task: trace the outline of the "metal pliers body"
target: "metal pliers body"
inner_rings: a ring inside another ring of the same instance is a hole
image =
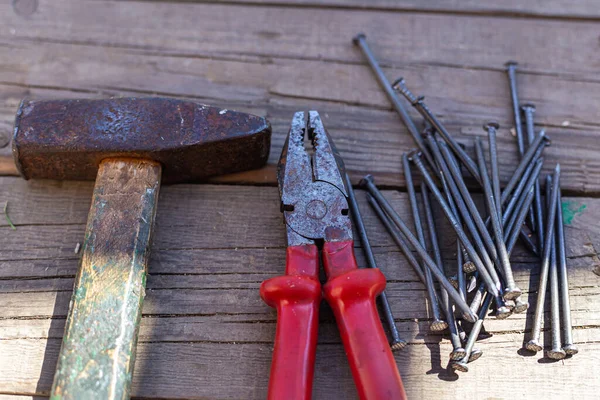
[[[274,400],[311,399],[317,337],[319,304],[322,295],[333,309],[360,399],[404,399],[405,395],[400,376],[377,312],[375,298],[385,287],[385,278],[378,269],[358,269],[353,250],[352,228],[344,179],[344,165],[321,121],[318,112],[310,111],[307,121],[304,112],[296,113],[278,165],[278,178],[282,210],[287,231],[287,251],[285,275],[266,280],[261,286],[260,295],[267,304],[277,309],[278,316],[268,398]],[[322,287],[319,280],[319,247],[321,251],[327,281]],[[313,151],[311,156],[305,149],[305,134],[312,140]]]

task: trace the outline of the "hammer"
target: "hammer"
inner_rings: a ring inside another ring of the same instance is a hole
[[[67,180],[96,180],[77,274],[51,394],[51,399],[129,399],[142,304],[145,293],[146,273],[161,178],[166,183],[192,182],[215,175],[258,168],[265,164],[269,153],[271,126],[263,117],[205,106],[194,102],[163,98],[117,98],[119,99],[23,101],[17,111],[12,150],[17,167],[24,179],[37,178]]]

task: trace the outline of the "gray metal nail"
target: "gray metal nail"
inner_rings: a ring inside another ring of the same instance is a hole
[[[578,349],[574,344],[572,332],[572,325],[569,293],[568,272],[567,267],[566,250],[562,204],[562,195],[559,187],[558,196],[557,223],[557,249],[558,261],[559,281],[561,305],[563,343],[562,348],[569,355],[573,355],[578,353]]]
[[[349,176],[345,175],[349,204],[356,229],[359,235],[361,246],[366,259],[368,267],[378,269],[362,217]],[[400,337],[388,299],[385,290],[380,294],[379,299],[384,316],[392,338],[390,346],[393,351],[399,350],[405,347],[407,343]]]
[[[431,166],[434,166],[433,161],[415,125],[410,116],[393,89],[379,65],[366,40],[366,35],[363,33],[359,33],[353,38],[353,42],[361,51],[375,75],[381,87],[382,88],[406,127],[415,142],[419,148],[424,154]]]
[[[504,299],[513,299],[521,295],[521,290],[516,286],[504,240],[503,229],[497,209],[497,203],[494,197],[493,192],[488,173],[480,137],[477,137],[475,143],[477,158],[488,208],[491,219],[498,255],[499,263],[502,268],[506,287],[504,293]]]
[[[403,78],[400,78],[394,82],[393,87],[405,96],[423,117],[429,121],[446,142],[476,180],[480,182],[479,173],[475,163],[458,143],[429,109],[425,103],[423,97],[416,97],[407,87]]]
[[[402,159],[404,174],[413,220],[416,235],[422,247],[427,251],[427,245],[422,225],[414,186],[412,176],[410,165],[407,155],[403,153]],[[441,331],[447,328],[447,322],[441,319],[440,307],[438,297],[435,288],[431,271],[429,268],[424,268],[426,283],[426,290],[428,295],[430,308],[432,315],[432,320],[430,324],[430,330],[435,331]],[[443,269],[443,265],[439,264],[440,269]]]
[[[436,185],[423,164],[418,153],[413,153],[412,160],[419,169],[425,182],[440,205],[443,211],[472,260],[476,266],[482,278],[488,287],[488,291],[494,295],[496,302],[498,311],[495,317],[501,319],[510,316],[510,310],[504,306],[504,301],[499,294],[499,288],[490,275],[472,244],[459,222],[453,214]]]
[[[425,264],[432,272],[438,281],[446,290],[455,303],[461,310],[465,319],[474,322],[478,317],[472,313],[467,304],[453,287],[443,273],[437,266],[435,262],[429,255],[425,249],[421,246],[417,239],[377,188],[374,183],[373,177],[369,175],[361,180],[369,192],[383,209],[400,230],[405,237],[417,252]]]
[[[551,252],[549,270],[550,292],[551,318],[551,349],[547,350],[546,353],[547,357],[557,360],[565,358],[566,354],[561,346],[560,327],[560,316],[559,295],[557,265],[556,236],[556,221],[555,224],[554,229],[551,233]],[[546,176],[546,203],[549,203],[551,181],[551,176]]]
[[[540,342],[541,327],[544,309],[544,304],[546,292],[549,267],[552,247],[551,244],[556,216],[557,202],[557,193],[560,182],[560,166],[558,163],[554,170],[553,180],[552,184],[551,203],[547,213],[546,222],[542,261],[540,269],[538,290],[536,307],[534,317],[534,321],[532,329],[531,338],[526,344],[526,348],[531,351],[537,352],[543,349]]]
[[[522,126],[519,103],[517,89],[517,82],[516,77],[517,63],[513,61],[510,61],[505,64],[507,73],[508,74],[511,97],[512,104],[513,108],[513,113],[519,153],[522,157],[525,151],[525,146],[523,134],[522,130]]]

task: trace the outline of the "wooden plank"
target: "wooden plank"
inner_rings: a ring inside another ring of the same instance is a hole
[[[399,65],[414,64],[438,64],[499,69],[507,59],[522,60],[526,70],[551,73],[586,72],[595,77],[597,61],[592,52],[586,51],[597,45],[597,33],[594,21],[530,19],[499,17],[410,12],[394,13],[387,11],[360,12],[333,8],[314,11],[310,8],[244,5],[239,6],[183,2],[115,2],[104,0],[82,4],[72,0],[42,1],[33,13],[25,16],[18,15],[10,3],[0,5],[0,37],[5,44],[16,48],[23,42],[55,42],[136,49],[151,52],[226,59],[245,59],[269,63],[274,56],[327,61],[362,62],[359,52],[351,46],[350,40],[359,31],[364,31],[372,40],[382,62]]]
[[[251,187],[220,185],[175,185],[164,187],[161,192],[158,209],[152,263],[159,266],[156,272],[165,273],[179,271],[190,272],[192,267],[184,264],[187,259],[205,266],[217,262],[216,257],[239,262],[253,268],[253,272],[260,272],[263,267],[269,272],[278,271],[284,258],[271,255],[286,246],[277,188],[268,187]],[[9,230],[6,219],[0,219],[0,237],[6,245],[0,252],[0,260],[6,264],[0,271],[2,277],[31,277],[73,275],[76,267],[74,249],[81,240],[91,197],[92,183],[45,181],[24,181],[18,178],[0,177],[0,197],[9,201],[8,214],[17,227],[17,231]],[[570,257],[595,256],[600,245],[600,233],[594,222],[599,200],[588,198],[564,198],[564,208],[568,214],[567,237]],[[365,223],[373,241],[383,252],[393,254],[395,246],[366,203],[364,191],[358,190],[358,197],[365,216]],[[405,194],[395,191],[385,191],[387,196],[403,218],[408,219],[409,215]],[[446,258],[451,259],[454,234],[448,233],[441,237],[442,248],[446,250]],[[443,224],[440,228],[443,232],[451,232],[444,218],[436,207],[436,215]],[[10,262],[36,261],[35,268],[21,263],[11,267]],[[519,261],[535,261],[522,252],[518,252]],[[204,272],[211,273],[224,266],[217,263]],[[235,250],[224,257],[218,250],[225,248]],[[52,260],[42,270],[43,260]],[[177,251],[185,252],[185,256],[178,256]]]
[[[287,60],[265,66],[260,64],[239,62],[132,55],[113,49],[99,54],[94,48],[48,45],[36,52],[33,47],[16,51],[11,55],[11,62],[18,62],[24,66],[32,64],[40,66],[39,75],[25,69],[0,69],[0,80],[19,81],[26,79],[33,88],[2,85],[0,115],[4,128],[4,146],[0,151],[0,172],[15,173],[10,146],[7,139],[19,99],[28,94],[39,98],[120,95],[146,95],[151,88],[168,95],[193,97],[196,92],[208,96],[195,99],[202,102],[217,102],[224,107],[235,108],[268,116],[274,129],[269,166],[261,170],[218,179],[227,182],[257,182],[274,184],[276,165],[294,110],[311,107],[319,109],[343,156],[354,182],[358,182],[366,170],[373,173],[379,183],[391,186],[403,186],[399,154],[414,147],[414,143],[394,113],[385,110],[388,104],[368,69],[357,65],[341,65],[336,69],[317,61]],[[575,82],[557,77],[532,75],[522,86],[529,99],[540,103],[537,114],[540,125],[546,128],[554,143],[546,152],[546,171],[551,170],[553,163],[562,162],[565,190],[580,193],[597,193],[600,189],[600,164],[594,155],[600,150],[597,138],[595,115],[600,99],[595,96],[597,83]],[[428,101],[459,140],[471,149],[474,136],[485,134],[479,125],[487,118],[498,119],[504,128],[499,131],[501,179],[507,182],[517,162],[515,139],[507,128],[512,125],[504,73],[499,71],[473,71],[437,66],[390,70],[389,77],[405,73],[419,93],[435,93]],[[161,74],[155,80],[139,78],[141,70],[151,74],[156,65],[184,69]],[[590,94],[585,98],[577,97],[581,101],[565,102],[573,90]],[[71,89],[67,93],[40,88],[52,84]],[[197,80],[189,75],[201,73],[213,76],[214,81]],[[52,72],[55,59],[62,59],[63,73]],[[440,77],[442,81],[420,77],[425,68],[427,76]],[[232,90],[223,90],[223,82],[228,82]],[[454,82],[456,86],[445,85],[444,78]],[[360,106],[347,105],[347,101],[358,101]],[[79,93],[83,87],[93,93]],[[211,93],[220,93],[221,97],[215,99]],[[473,92],[465,98],[465,89]],[[348,83],[331,86],[331,82]],[[98,74],[88,74],[93,69]]]
[[[415,1],[405,0],[401,1],[391,0],[326,0],[322,1],[308,0],[217,0],[213,3],[235,4],[270,5],[280,5],[313,8],[340,8],[360,10],[380,10],[413,12],[411,11],[451,14],[469,14],[494,16],[556,18],[566,19],[570,18],[593,19],[598,17],[598,7],[593,1],[583,1],[571,2],[562,0],[542,1],[538,0],[525,2],[518,0],[510,0],[499,2],[491,0],[423,0]],[[203,3],[207,0],[187,0],[196,3]],[[146,0],[169,2],[170,0]]]
[[[162,290],[148,290],[143,312],[145,327],[163,327],[159,332],[168,332],[169,341],[210,341],[221,342],[233,337],[230,341],[254,341],[268,343],[272,342],[272,336],[263,336],[260,340],[256,338],[257,332],[244,332],[248,324],[257,323],[264,324],[265,329],[274,329],[274,312],[264,305],[258,296],[258,282],[255,288],[244,290],[223,288],[219,290],[204,289],[199,286],[194,289]],[[1,317],[8,320],[18,318],[27,321],[55,319],[59,321],[51,324],[53,330],[60,329],[67,314],[71,291],[61,292],[0,293],[0,304],[4,309]],[[422,287],[404,284],[390,283],[388,287],[388,298],[404,338],[412,343],[428,342],[433,339],[416,334],[415,327],[425,328],[419,332],[427,331],[426,327],[430,317],[426,304],[425,293]],[[597,288],[582,288],[571,286],[571,303],[573,323],[577,330],[600,326],[600,294]],[[490,319],[486,324],[487,331],[498,335],[526,331],[526,314],[516,314],[505,320]],[[0,329],[8,331],[1,336],[8,338],[46,337],[47,333],[40,334],[40,322],[2,323]],[[325,342],[340,343],[337,332],[333,327],[333,316],[328,307],[323,305],[321,319],[330,324]],[[203,332],[174,331],[178,326],[162,326],[177,321],[180,326],[202,326]],[[535,305],[535,292],[532,297],[526,293],[522,299]],[[167,341],[162,336],[153,334],[152,338],[159,341]],[[224,321],[213,317],[226,316]],[[211,306],[217,298],[220,304]],[[160,321],[162,317],[170,322]],[[148,335],[139,340],[147,340]],[[245,305],[236,305],[244,301]],[[439,336],[433,335],[434,341]]]
[[[522,61],[524,73],[519,77],[522,99],[538,103],[538,125],[547,127],[556,145],[548,150],[548,166],[559,160],[563,165],[565,188],[573,192],[594,194],[600,191],[600,165],[594,156],[598,150],[596,111],[600,102],[593,47],[597,44],[596,25],[590,22],[463,16],[413,12],[391,13],[382,10],[365,13],[333,8],[313,13],[310,8],[268,6],[264,7],[176,3],[96,1],[83,7],[70,1],[43,2],[31,16],[16,15],[10,4],[0,5],[0,48],[11,53],[0,66],[0,148],[0,173],[15,173],[7,143],[17,103],[22,96],[56,97],[159,94],[188,97],[226,107],[252,111],[270,117],[275,131],[269,168],[222,179],[229,182],[275,183],[274,168],[293,111],[303,108],[316,108],[329,117],[324,120],[333,133],[355,182],[368,170],[384,185],[401,186],[399,153],[414,147],[361,57],[350,41],[358,26],[366,32],[390,79],[404,74],[416,92],[427,94],[429,103],[460,141],[470,143],[472,135],[481,134],[480,123],[489,118],[498,119],[504,128],[511,127],[507,85],[502,65],[508,57]],[[503,181],[507,180],[516,162],[515,143],[507,128],[499,133]],[[306,29],[306,20],[319,29]],[[527,45],[514,45],[527,36]],[[431,43],[429,48],[414,43]],[[162,35],[151,34],[161,28]],[[369,133],[369,143],[363,139]]]
[[[263,279],[282,273],[284,265],[285,234],[280,219],[277,188],[216,185],[175,185],[162,188],[141,329],[133,395],[148,398],[264,398],[276,318],[275,312],[259,300],[258,288]],[[411,342],[407,351],[396,356],[411,397],[458,396],[469,398],[498,395],[508,386],[525,395],[533,390],[555,394],[570,379],[586,380],[597,360],[600,294],[593,268],[598,265],[599,227],[594,223],[600,210],[600,199],[565,197],[563,206],[566,214],[574,335],[582,354],[560,364],[539,364],[538,359],[517,354],[527,330],[526,315],[515,315],[501,321],[490,318],[484,326],[493,336],[477,345],[486,353],[469,374],[460,376],[461,386],[451,383],[458,378],[445,370],[446,356],[450,349],[448,340],[429,332],[424,290],[365,202],[364,191],[356,191],[376,253],[377,260],[389,280],[388,295],[402,336]],[[26,182],[18,178],[0,177],[0,199],[9,199],[9,214],[18,228],[13,232],[3,220],[0,224],[0,335],[0,393],[47,394],[51,383],[77,265],[75,245],[82,237],[93,184],[78,182]],[[331,310],[322,305],[315,398],[355,396],[353,386]],[[520,249],[514,258],[517,283],[526,291],[525,299],[537,283],[536,260]],[[554,375],[559,376],[556,385],[519,387],[502,376],[491,379],[487,376],[497,364],[521,374],[531,374],[540,385]],[[446,222],[438,226],[446,260],[452,264],[455,238]],[[402,216],[408,217],[407,195],[396,191],[384,192]],[[598,389],[592,383],[567,395],[585,397]],[[365,265],[359,251],[359,265]],[[437,221],[443,220],[436,208]]]
[[[409,346],[403,352],[395,355],[409,398],[431,398],[435,397],[476,399],[481,398],[504,398],[508,387],[515,396],[526,397],[533,393],[551,398],[558,393],[566,399],[593,398],[599,387],[593,367],[599,360],[599,343],[587,343],[579,345],[581,352],[577,356],[558,363],[538,363],[536,357],[520,357],[517,365],[509,354],[515,354],[519,347],[505,343],[480,343],[486,355],[471,365],[471,372],[458,376],[445,369],[445,354],[450,351],[449,343]],[[265,399],[271,353],[271,345],[246,343],[242,344],[170,343],[140,343],[132,390],[134,396],[153,398],[178,398]],[[16,370],[4,362],[0,362],[0,384],[6,392],[47,393],[51,383],[53,364],[56,359],[60,341],[53,339],[48,341],[38,340],[0,341],[0,349],[5,359],[26,358],[30,363]],[[318,344],[313,398],[357,398],[342,346],[335,344]],[[501,374],[491,379],[489,371],[498,369],[536,376],[525,384],[515,384],[513,374]],[[415,362],[415,360],[432,360],[429,362]],[[571,385],[578,381],[587,384]],[[591,368],[581,368],[586,364]]]

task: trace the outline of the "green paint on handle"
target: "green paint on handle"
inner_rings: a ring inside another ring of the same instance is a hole
[[[584,210],[587,208],[587,204],[578,204],[574,202],[570,201],[562,201],[562,207],[564,222],[567,226],[571,224],[575,216],[583,214]]]

